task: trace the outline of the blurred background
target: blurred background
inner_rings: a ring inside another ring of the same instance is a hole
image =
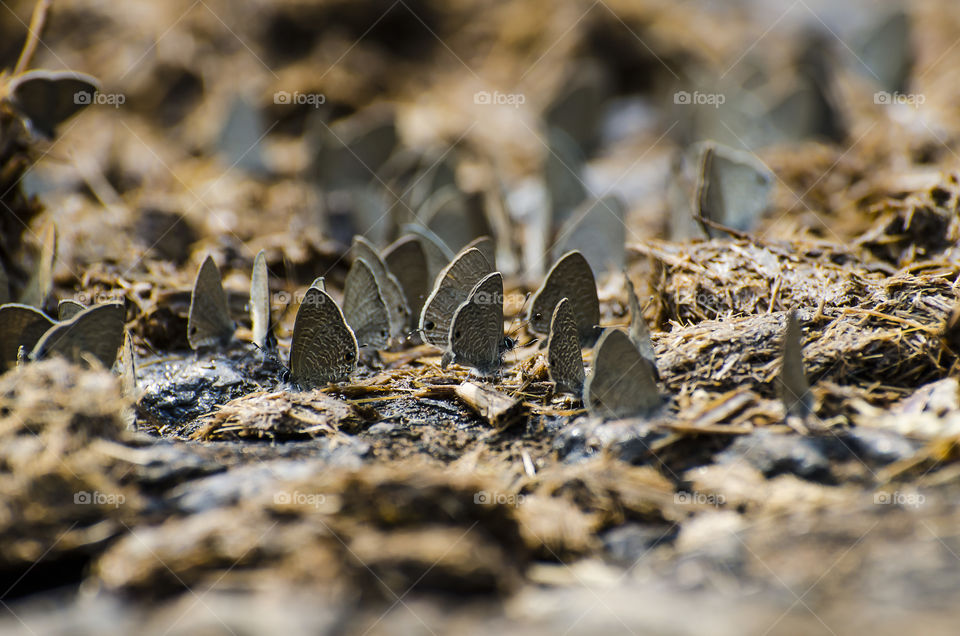
[[[101,262],[117,263],[124,272],[151,254],[179,265],[210,249],[223,256],[222,267],[248,266],[258,248],[268,248],[272,269],[301,284],[334,266],[355,231],[384,246],[408,222],[426,223],[455,249],[480,232],[497,234],[501,270],[534,282],[564,245],[565,225],[581,223],[631,244],[652,237],[684,239],[702,235],[689,218],[697,174],[698,142],[709,139],[757,155],[774,176],[763,215],[747,224],[765,237],[814,237],[842,243],[865,235],[904,193],[929,189],[956,165],[960,7],[948,0],[830,2],[818,0],[691,2],[655,1],[509,2],[402,0],[381,2],[213,0],[121,3],[57,0],[33,67],[87,71],[104,83],[99,102],[69,121],[26,173],[23,187],[46,203],[60,230],[60,258],[79,271]],[[3,65],[12,66],[24,39],[32,2],[10,2],[0,14]],[[572,212],[607,195],[618,196],[613,226]],[[624,250],[601,244],[594,268],[623,268]],[[57,279],[63,284],[73,276],[61,263]]]

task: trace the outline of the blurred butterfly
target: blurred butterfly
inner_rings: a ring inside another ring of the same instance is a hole
[[[768,206],[770,193],[773,186],[774,176],[755,156],[712,142],[708,142],[703,145],[699,180],[696,197],[699,217],[739,231],[751,231]],[[701,221],[704,231],[711,237],[724,236],[723,232]]]
[[[71,319],[86,308],[83,304],[73,300],[68,299],[64,299],[58,302],[58,319],[61,321],[65,321]]]
[[[384,261],[392,274],[398,281],[403,291],[409,312],[407,324],[408,329],[416,329],[415,323],[421,311],[430,287],[431,281],[429,274],[427,256],[420,238],[412,234],[408,234],[401,237],[384,250]]]
[[[365,258],[355,258],[344,283],[343,307],[343,316],[355,335],[359,346],[382,350],[387,347],[390,337],[390,319],[389,310],[384,300],[383,288],[379,285],[373,270]]]
[[[603,332],[594,350],[593,367],[584,385],[584,403],[591,415],[605,419],[619,419],[649,415],[659,407],[662,402],[650,362],[643,357],[625,333],[617,329],[608,329]]]
[[[785,407],[787,415],[805,418],[813,412],[812,396],[804,368],[802,350],[802,329],[795,310],[791,310],[788,314],[783,338],[782,361],[781,371],[777,381],[780,397]]]
[[[229,315],[228,302],[222,284],[220,270],[209,254],[201,265],[196,276],[192,292],[188,318],[188,341],[191,348],[195,350],[203,347],[226,346],[234,336],[235,324]]]
[[[72,71],[31,70],[8,79],[6,86],[6,99],[21,116],[29,122],[30,128],[48,139],[54,139],[58,125],[93,102],[94,96],[100,88],[99,80],[89,75]]]
[[[656,364],[656,357],[650,335],[650,331],[642,314],[638,298],[631,280],[624,273],[627,289],[630,314],[629,337],[642,356],[650,362],[655,378],[660,379]]]
[[[29,305],[11,303],[0,306],[0,371],[11,368],[16,365],[20,348],[29,353],[45,333],[57,323],[41,311]]]
[[[56,355],[64,357],[75,363],[81,363],[88,354],[96,359],[107,369],[111,368],[116,360],[118,351],[123,343],[125,311],[123,303],[116,302],[96,305],[83,310],[69,320],[59,323],[47,331],[34,347],[30,357],[34,360],[42,360]]]
[[[353,237],[352,250],[354,259],[363,258],[373,274],[388,312],[390,337],[399,340],[405,336],[410,318],[410,310],[402,287],[399,281],[388,268],[386,264],[372,244],[360,235]]]
[[[276,339],[273,335],[271,321],[269,284],[265,253],[262,249],[255,258],[251,275],[250,304],[250,314],[252,329],[253,343],[262,350],[272,350],[276,348]]]
[[[352,330],[345,321],[342,311],[328,294],[318,287],[310,286],[300,305],[295,321],[290,351],[290,381],[305,390],[329,383],[345,380],[355,371],[359,352],[357,340]]]

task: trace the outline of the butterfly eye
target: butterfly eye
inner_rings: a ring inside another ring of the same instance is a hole
[[[534,320],[540,321],[543,317],[543,314],[539,312],[536,312],[534,315]]]
[[[428,330],[432,330],[436,327],[435,326],[434,322],[430,321],[428,321],[424,323],[424,327]]]
[[[461,333],[458,329],[454,334],[454,338],[458,339],[461,337]]]

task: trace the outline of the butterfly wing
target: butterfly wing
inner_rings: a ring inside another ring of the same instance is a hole
[[[327,293],[316,287],[310,287],[299,308],[295,321],[291,345],[290,362],[291,381],[303,388],[310,388],[347,379],[355,370],[359,353],[357,339],[345,320],[341,310]]]
[[[490,375],[496,372],[500,366],[502,346],[504,338],[503,321],[503,284],[502,275],[497,271],[486,276],[474,286],[467,299],[454,314],[449,334],[449,350],[444,357],[445,363],[451,361],[475,368],[482,375]]]
[[[32,127],[46,137],[53,139],[57,126],[80,110],[92,103],[94,95],[99,88],[99,82],[90,75],[69,71],[54,72],[41,70],[32,70],[12,78],[9,87],[9,98],[14,108],[30,121]]]
[[[607,329],[598,341],[594,353],[593,368],[584,385],[584,403],[591,415],[607,419],[617,419],[648,415],[662,403],[650,364],[638,351],[625,333],[617,329]]]
[[[547,353],[549,375],[559,390],[563,390],[578,396],[582,393],[585,376],[584,366],[576,322],[568,298],[563,298],[557,304],[552,315]]]
[[[564,296],[570,300],[570,307],[576,321],[581,346],[592,346],[599,335],[600,309],[593,271],[583,255],[575,250],[565,255],[553,265],[544,283],[533,297],[528,314],[529,325],[534,332],[545,335],[549,333],[550,323],[556,305]]]
[[[219,269],[209,254],[199,269],[194,284],[188,318],[188,341],[192,349],[214,346],[226,346],[232,338],[236,327],[230,316],[226,295],[223,288]]]
[[[49,358],[56,355],[64,357],[75,363],[81,363],[85,355],[92,355],[106,368],[111,368],[116,360],[118,351],[123,343],[125,310],[123,303],[116,302],[102,304],[87,308],[69,320],[58,324],[47,331],[34,347],[31,358],[37,360]]]
[[[343,315],[356,336],[359,345],[382,349],[387,346],[390,336],[390,321],[389,312],[384,300],[382,289],[378,283],[373,270],[365,258],[356,258],[347,275],[344,287],[343,306]]]
[[[384,260],[391,273],[396,277],[403,291],[407,305],[410,310],[410,318],[407,324],[408,328],[415,328],[414,317],[419,317],[425,300],[430,291],[430,282],[427,255],[421,241],[415,235],[407,235],[400,238],[385,250]]]
[[[251,277],[250,304],[250,314],[252,327],[253,341],[260,349],[266,348],[271,326],[268,273],[265,254],[262,249],[255,257]]]
[[[656,356],[650,336],[650,331],[642,314],[638,298],[631,280],[625,276],[627,288],[630,317],[629,336],[631,340],[637,348],[641,355],[651,363],[656,371]]]
[[[809,415],[812,411],[812,397],[809,390],[809,384],[804,369],[802,351],[802,329],[795,311],[790,311],[787,317],[787,323],[783,340],[783,350],[781,371],[778,380],[778,387],[781,400],[785,406],[787,414],[802,417]]]
[[[447,347],[450,326],[454,313],[467,298],[475,284],[492,272],[492,268],[480,251],[475,248],[469,248],[459,253],[438,276],[431,294],[425,302],[419,321],[419,327],[424,340],[442,349]]]
[[[410,310],[402,287],[399,281],[391,272],[372,244],[361,236],[354,236],[352,249],[355,259],[363,258],[372,271],[380,289],[381,296],[388,311],[390,324],[389,328],[391,338],[402,338],[406,333],[408,323],[410,319]]]
[[[57,323],[37,309],[27,305],[11,303],[0,307],[0,370],[4,370],[15,365],[18,358],[18,352],[22,346],[26,352],[30,352],[47,331]]]

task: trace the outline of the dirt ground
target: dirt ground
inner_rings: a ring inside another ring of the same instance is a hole
[[[136,362],[135,390],[113,372],[49,360],[13,365],[0,376],[0,632],[33,634],[358,633],[728,634],[955,633],[960,587],[960,310],[960,45],[960,5],[950,0],[673,2],[668,0],[514,1],[168,0],[162,3],[54,0],[30,68],[82,71],[102,83],[93,104],[61,124],[51,141],[30,134],[6,101],[0,113],[0,262],[9,280],[9,301],[27,297],[48,267],[47,312],[56,316],[57,300],[123,300]],[[354,232],[384,247],[427,210],[454,250],[478,234],[492,234],[506,285],[505,330],[518,341],[495,380],[479,380],[457,365],[444,369],[435,347],[411,344],[365,355],[351,380],[314,391],[293,391],[284,374],[298,301],[317,275],[340,301]],[[651,417],[603,422],[549,382],[542,339],[524,319],[527,304],[555,257],[575,244],[596,266],[602,326],[626,327],[630,320],[624,276],[635,284],[655,349],[664,407]],[[769,204],[746,228],[718,229],[695,221],[699,144],[707,139],[754,154],[771,173]],[[187,317],[194,274],[208,253],[218,262],[238,331],[231,347],[197,354],[187,347]],[[776,385],[789,310],[796,310],[814,414],[802,421],[787,416]],[[280,356],[268,365],[253,345],[247,309],[252,262],[260,249],[266,254]],[[0,59],[12,71],[29,32],[34,2],[15,1],[0,7]],[[610,193],[625,203],[616,224],[583,206]],[[507,405],[495,414],[477,406],[490,395]]]

